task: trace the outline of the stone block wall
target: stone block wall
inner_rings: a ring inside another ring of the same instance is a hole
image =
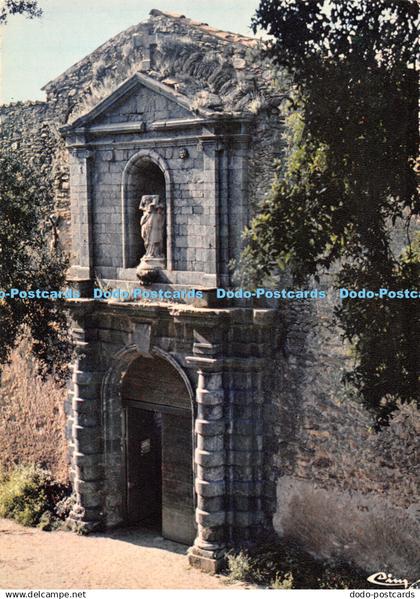
[[[64,141],[59,132],[60,119],[63,117],[49,103],[32,101],[0,106],[0,151],[11,151],[21,157],[24,163],[34,166],[41,176],[52,181],[55,199],[57,223],[61,233],[60,242],[67,250],[70,246],[69,174],[68,161]]]
[[[277,358],[278,376],[277,388],[272,394],[272,455],[267,457],[271,467],[267,474],[276,486],[277,510],[274,519],[275,530],[283,537],[295,539],[317,557],[348,560],[373,573],[384,569],[409,577],[418,576],[418,557],[420,548],[419,451],[420,413],[412,406],[402,406],[389,427],[376,434],[372,429],[372,421],[353,390],[343,384],[342,376],[352,362],[350,348],[342,342],[339,328],[333,325],[333,303],[323,300],[318,302],[289,304],[286,309],[286,343],[283,354]]]
[[[1,127],[0,144],[22,154],[24,160],[37,160],[43,173],[53,176],[62,246],[70,253],[70,210],[68,157],[58,129],[86,112],[115,89],[121,83],[136,71],[142,70],[191,98],[194,108],[210,106],[219,111],[248,110],[256,99],[270,98],[271,73],[269,63],[260,60],[254,39],[213,29],[204,23],[154,10],[148,22],[139,23],[115,36],[45,86],[46,102],[24,102],[0,107]],[[135,122],[139,116],[134,108],[130,114],[109,116],[117,123],[122,119]],[[157,119],[166,112],[165,100],[160,98],[161,105],[155,113]],[[205,252],[214,248],[200,248],[198,262],[207,262]],[[190,181],[182,181],[183,190],[187,192]],[[227,269],[228,260],[224,254],[221,258]],[[238,223],[242,225],[244,218],[242,211]],[[182,262],[194,259],[183,255]],[[201,235],[200,229],[196,229],[196,236]],[[198,205],[197,214],[202,209]],[[199,265],[194,269],[199,272]]]
[[[206,152],[199,149],[195,141],[185,143],[182,139],[178,142],[175,136],[171,143],[160,145],[157,139],[152,151],[165,160],[172,177],[170,195],[171,204],[166,207],[172,210],[172,230],[170,231],[173,247],[173,270],[210,273],[215,273],[215,208],[206,192]],[[110,160],[107,149],[96,151],[93,157],[95,164],[95,179],[93,187],[93,210],[92,221],[94,241],[94,262],[99,275],[108,278],[117,278],[117,268],[123,268],[122,221],[121,189],[124,169],[130,159],[136,156],[140,148],[144,151],[144,145],[136,147],[128,149],[115,150]],[[131,214],[139,229],[139,214],[138,207],[140,196],[132,199],[138,209]],[[189,156],[183,160],[179,156],[179,152],[186,147]],[[127,266],[132,268],[137,265],[132,263]],[[169,200],[169,189],[167,193]]]
[[[284,159],[285,145],[284,136],[284,123],[279,109],[281,100],[277,100],[272,107],[267,107],[259,112],[250,129],[250,136],[251,140],[249,152],[248,165],[248,178],[249,210],[250,216],[255,214],[264,199],[270,191],[275,175],[275,164],[281,164]]]

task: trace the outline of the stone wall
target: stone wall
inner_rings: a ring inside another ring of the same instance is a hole
[[[34,166],[42,175],[52,181],[55,198],[57,223],[61,233],[61,242],[64,248],[69,248],[70,243],[69,172],[66,152],[63,140],[59,132],[59,127],[63,117],[54,107],[45,102],[33,102],[29,101],[0,106],[0,123],[1,127],[0,140],[0,151],[8,150],[21,156],[24,163]]]
[[[418,577],[418,557],[420,549],[419,450],[420,414],[413,406],[402,406],[389,427],[377,434],[371,429],[372,421],[352,389],[343,386],[342,379],[346,367],[351,367],[350,349],[341,340],[340,331],[333,323],[333,304],[324,300],[308,304],[298,303],[287,306],[287,338],[284,355],[278,357],[279,390],[273,393],[273,436],[272,477],[277,487],[277,512],[274,518],[274,527],[280,535],[296,540],[318,557],[347,559],[372,572],[386,569],[400,576]]]
[[[170,133],[152,130],[150,126],[158,121],[191,117],[191,113],[174,102],[140,85],[134,93],[100,117],[101,124],[113,124],[141,118],[145,130],[137,141],[129,135],[115,134],[103,136],[97,146],[92,139],[94,170],[92,182],[93,194],[93,212],[94,262],[101,277],[117,279],[117,268],[122,268],[125,262],[128,269],[137,267],[136,254],[130,247],[128,257],[122,256],[123,215],[121,211],[121,182],[126,185],[125,208],[129,227],[134,222],[135,232],[132,237],[138,239],[139,199],[142,194],[159,193],[159,189],[155,189],[151,174],[144,171],[146,161],[154,157],[162,162],[161,178],[170,177],[166,182],[166,193],[169,242],[173,250],[172,270],[215,274],[215,210],[210,192],[206,186],[206,165],[207,155],[206,150],[198,146],[197,133],[180,129]],[[128,162],[140,158],[133,166],[125,179],[124,175]],[[169,227],[169,215],[172,219]]]
[[[173,229],[174,235],[173,244],[175,249],[173,266],[175,270],[214,273],[214,256],[209,248],[208,239],[213,240],[214,234],[210,224],[211,220],[210,208],[201,188],[203,157],[197,150],[196,144],[188,145],[188,159],[182,160],[177,154],[186,144],[181,142],[178,147],[175,142],[171,147],[160,146],[158,141],[154,149],[166,160],[173,178],[172,200],[175,206]],[[108,278],[117,278],[116,268],[122,268],[123,263],[122,248],[122,229],[120,203],[120,191],[124,168],[128,161],[137,153],[139,149],[122,149],[115,151],[113,160],[107,160],[104,152],[96,152],[96,175],[98,179],[94,196],[94,207],[95,264],[98,268],[98,275]],[[138,223],[138,197],[135,197],[137,212],[134,222]],[[139,262],[127,265],[132,268]]]

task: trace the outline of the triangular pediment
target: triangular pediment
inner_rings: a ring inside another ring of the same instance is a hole
[[[152,122],[160,120],[191,117],[193,113],[190,107],[190,102],[188,98],[163,84],[142,73],[136,73],[122,84],[114,91],[101,101],[85,114],[77,119],[67,130],[82,127],[93,127],[104,124],[114,124],[120,122]]]

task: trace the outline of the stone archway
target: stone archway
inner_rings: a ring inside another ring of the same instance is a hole
[[[102,390],[104,449],[104,478],[106,525],[111,526],[124,523],[154,528],[166,538],[187,544],[192,544],[196,535],[195,514],[196,503],[194,489],[194,413],[193,391],[186,375],[174,358],[156,347],[150,357],[139,355],[136,346],[127,346],[115,356],[114,364],[105,377]]]

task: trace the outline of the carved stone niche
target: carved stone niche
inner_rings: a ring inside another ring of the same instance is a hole
[[[140,221],[140,234],[143,241],[145,252],[141,259],[136,271],[138,278],[143,282],[152,282],[158,278],[158,271],[165,268],[165,206],[160,195],[155,194],[153,195],[142,195],[139,206],[139,210],[141,214]]]

